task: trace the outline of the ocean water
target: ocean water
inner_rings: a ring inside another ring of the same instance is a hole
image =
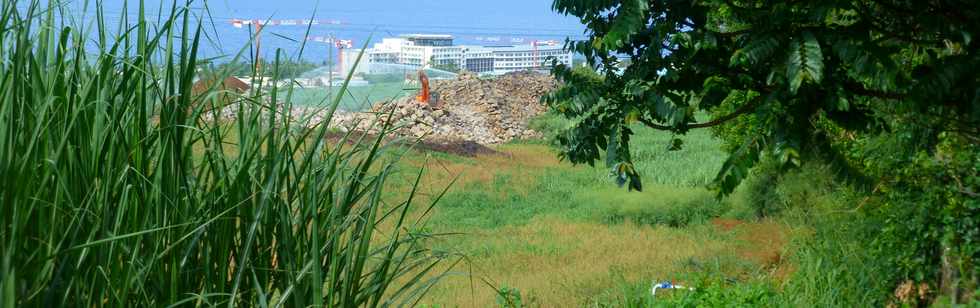
[[[270,25],[263,30],[261,56],[271,60],[278,48],[286,56],[321,63],[337,55],[334,44],[322,42],[327,38],[351,41],[355,49],[382,39],[408,33],[451,34],[456,38],[456,44],[483,45],[504,45],[528,43],[533,40],[549,40],[582,39],[584,26],[574,17],[563,16],[551,10],[552,0],[500,0],[486,1],[464,0],[364,0],[357,1],[264,0],[197,0],[191,5],[193,14],[204,20],[206,41],[203,51],[206,56],[228,59],[243,50],[247,59],[249,53],[251,33],[248,25],[238,28],[233,26],[233,20],[287,20],[319,19],[325,22],[308,27],[304,25]],[[120,18],[124,13],[134,18],[138,0],[104,0],[102,9],[108,18]],[[86,0],[73,0],[67,4],[76,8],[70,11],[80,19],[91,20],[94,2],[90,0],[86,11]],[[162,12],[168,14],[172,0],[144,0],[152,19]],[[301,51],[305,37],[309,38]]]

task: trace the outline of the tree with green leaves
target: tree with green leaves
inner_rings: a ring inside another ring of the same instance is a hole
[[[731,193],[760,160],[773,160],[786,169],[811,159],[838,165],[843,177],[881,197],[880,208],[896,224],[887,226],[881,237],[894,237],[896,247],[914,239],[918,243],[893,259],[910,279],[927,280],[938,277],[940,259],[954,257],[976,281],[977,267],[973,265],[980,256],[980,204],[978,200],[980,157],[980,51],[974,36],[980,34],[980,7],[974,1],[936,0],[826,0],[822,1],[652,0],[554,0],[553,10],[579,18],[587,27],[588,41],[569,41],[567,47],[585,56],[594,71],[583,71],[556,64],[554,74],[564,85],[543,100],[555,111],[575,121],[571,128],[558,137],[563,157],[575,163],[592,163],[604,157],[620,183],[640,191],[643,185],[630,157],[630,139],[635,124],[682,135],[692,129],[712,128],[723,139],[730,154],[713,184],[722,196]],[[631,64],[622,69],[619,58],[628,58]],[[680,139],[672,141],[670,148],[682,147]],[[901,226],[897,221],[919,222]]]

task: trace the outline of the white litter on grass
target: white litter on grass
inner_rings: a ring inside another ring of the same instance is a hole
[[[689,290],[691,291],[696,290],[694,288],[686,287],[679,285],[672,284],[671,282],[667,281],[659,283],[655,282],[654,282],[651,290],[651,294],[655,297],[656,293],[658,289],[678,289]]]

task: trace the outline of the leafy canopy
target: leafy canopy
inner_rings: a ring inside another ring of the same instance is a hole
[[[632,163],[629,148],[632,124],[637,123],[682,135],[692,129],[732,125],[742,128],[723,136],[731,145],[731,155],[715,181],[722,195],[731,192],[760,158],[771,157],[789,168],[805,158],[847,158],[838,145],[846,138],[908,133],[922,140],[905,147],[935,151],[940,136],[953,136],[976,145],[980,124],[980,88],[976,72],[980,60],[974,35],[980,34],[980,7],[971,1],[905,0],[744,1],[724,0],[554,0],[553,10],[577,17],[587,26],[588,41],[568,41],[568,47],[585,56],[590,69],[575,69],[559,64],[554,73],[564,86],[544,99],[555,111],[575,121],[571,129],[558,137],[564,157],[575,163],[593,164],[603,154],[622,185],[628,182],[631,189],[643,189]],[[682,143],[678,140],[667,146],[676,150]],[[628,59],[629,65],[622,69],[622,59]],[[711,119],[699,119],[710,113]]]

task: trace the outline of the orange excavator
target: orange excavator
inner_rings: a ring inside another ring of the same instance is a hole
[[[419,80],[421,88],[416,98],[417,101],[423,106],[428,106],[431,99],[431,95],[429,85],[429,81],[427,76],[424,72],[424,70],[419,70],[418,72]]]

